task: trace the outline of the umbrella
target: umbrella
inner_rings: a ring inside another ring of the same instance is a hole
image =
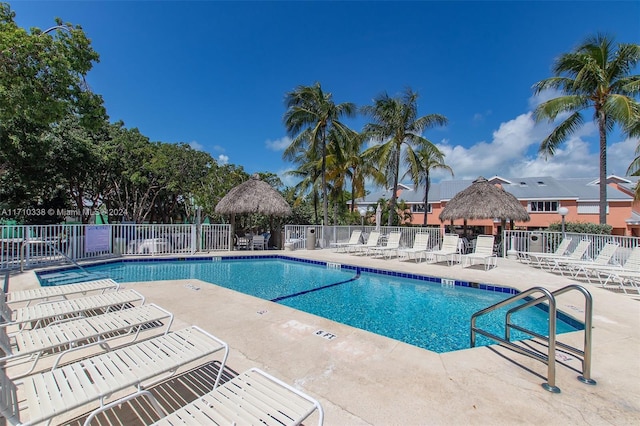
[[[516,197],[503,189],[490,183],[485,178],[481,176],[472,183],[472,185],[455,195],[445,206],[439,216],[440,221],[460,219],[479,219],[496,218],[504,221],[508,220],[519,221],[529,221],[530,217],[528,213]]]
[[[218,203],[215,208],[215,212],[221,214],[229,214],[256,213],[268,216],[287,216],[291,214],[291,209],[289,205],[279,192],[274,189],[271,185],[259,179],[259,175],[255,174],[248,180],[230,190]]]
[[[375,229],[378,233],[380,230],[381,225],[382,209],[380,203],[378,203],[375,214],[375,221],[376,225]]]

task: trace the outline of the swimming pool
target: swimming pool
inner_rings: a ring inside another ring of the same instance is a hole
[[[111,262],[85,267],[90,272],[110,277],[119,282],[132,282],[194,278],[268,300],[439,353],[469,348],[470,318],[473,313],[515,294],[513,289],[457,281],[443,284],[441,278],[401,274],[343,265],[339,268],[328,267],[324,262],[302,261],[281,256],[245,257],[229,257],[188,260],[137,261],[131,260]],[[513,318],[516,323],[546,336],[548,328],[548,314],[541,309],[527,309]],[[502,336],[505,308],[479,318],[478,325]],[[43,285],[73,277],[77,270],[70,269],[37,274]],[[580,330],[580,324],[561,314],[557,325],[558,333]],[[482,345],[494,343],[480,335],[476,343]],[[515,334],[514,338],[529,338],[523,334]]]

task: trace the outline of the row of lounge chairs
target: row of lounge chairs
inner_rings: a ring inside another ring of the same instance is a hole
[[[0,290],[1,316],[0,335],[0,412],[10,424],[27,425],[50,422],[57,417],[86,406],[88,413],[85,424],[89,424],[97,415],[138,397],[146,397],[160,418],[156,424],[275,424],[280,425],[299,424],[317,410],[319,426],[323,423],[323,409],[318,401],[263,371],[253,368],[223,383],[221,379],[230,349],[224,341],[197,326],[172,331],[173,314],[154,304],[144,304],[144,296],[133,290],[120,290],[118,284],[109,279],[91,282],[5,293]],[[201,363],[213,356],[221,356],[220,366],[212,390],[174,412],[166,413],[148,389],[172,376],[181,368],[194,363]],[[98,345],[104,352],[81,359],[62,364],[61,357],[82,356],[75,351]],[[57,355],[52,368],[31,374],[37,361],[51,354]],[[155,325],[157,330],[152,337],[138,340],[142,328],[149,329]],[[26,361],[34,361],[26,372],[16,373],[16,366]],[[115,348],[110,348],[110,342],[119,339]],[[120,338],[134,336],[125,342]]]
[[[521,262],[556,273],[592,283],[592,279],[597,279],[602,287],[622,290],[626,295],[630,292],[640,294],[640,247],[632,248],[623,263],[617,263],[616,254],[620,249],[617,243],[607,242],[593,259],[588,258],[588,252],[592,242],[588,240],[580,240],[573,250],[570,250],[572,238],[564,238],[553,253],[524,252],[518,252],[518,257]]]
[[[422,259],[427,260],[444,261],[451,265],[458,262],[467,267],[479,263],[484,264],[486,270],[497,266],[497,257],[494,251],[494,235],[481,235],[477,238],[475,247],[473,252],[466,254],[461,254],[459,248],[459,236],[455,234],[448,234],[444,236],[441,248],[431,249],[429,242],[429,234],[421,233],[416,234],[412,247],[400,247],[401,232],[390,232],[385,244],[380,243],[381,237],[380,232],[376,231],[371,232],[365,242],[361,243],[362,231],[354,230],[348,242],[335,243],[331,246],[338,252],[342,251],[348,253],[375,256],[381,256],[387,259],[396,256],[400,259],[412,259],[417,262]]]

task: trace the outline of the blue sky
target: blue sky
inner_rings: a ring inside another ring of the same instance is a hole
[[[546,160],[537,156],[538,145],[552,127],[545,123],[535,124],[530,113],[542,97],[533,97],[532,84],[550,76],[553,60],[596,32],[611,34],[617,42],[640,43],[640,2],[593,1],[401,2],[354,1],[350,2],[83,1],[11,2],[19,26],[49,28],[56,18],[82,26],[101,58],[87,78],[92,90],[102,95],[111,121],[123,120],[127,127],[136,127],[153,141],[184,142],[209,153],[220,161],[243,166],[248,173],[267,171],[279,174],[287,185],[295,182],[283,174],[294,165],[282,160],[282,151],[289,141],[282,120],[285,94],[299,85],[318,83],[338,102],[352,102],[361,107],[383,92],[395,95],[410,87],[419,93],[419,114],[441,113],[449,119],[447,127],[427,130],[424,135],[441,148],[457,179],[495,176],[533,176],[580,177],[598,175],[597,132],[591,121],[563,146],[554,158]],[[608,138],[609,173],[624,176],[638,141],[624,139],[616,132]],[[367,120],[366,116],[344,121],[359,131]],[[433,179],[451,179],[450,175],[436,174]]]

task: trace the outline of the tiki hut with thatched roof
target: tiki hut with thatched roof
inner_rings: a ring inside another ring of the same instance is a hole
[[[235,214],[260,214],[272,217],[276,216],[283,217],[291,214],[291,208],[279,192],[266,182],[262,181],[256,173],[250,179],[235,187],[228,192],[218,203],[215,208],[216,213],[230,216],[230,222],[232,226],[232,233],[235,233]]]
[[[504,228],[506,221],[530,221],[530,216],[526,210],[514,195],[506,191],[501,187],[492,184],[481,176],[474,181],[469,187],[455,195],[445,206],[439,216],[440,221],[453,221],[457,219],[464,219],[465,221],[469,219],[500,219]]]

